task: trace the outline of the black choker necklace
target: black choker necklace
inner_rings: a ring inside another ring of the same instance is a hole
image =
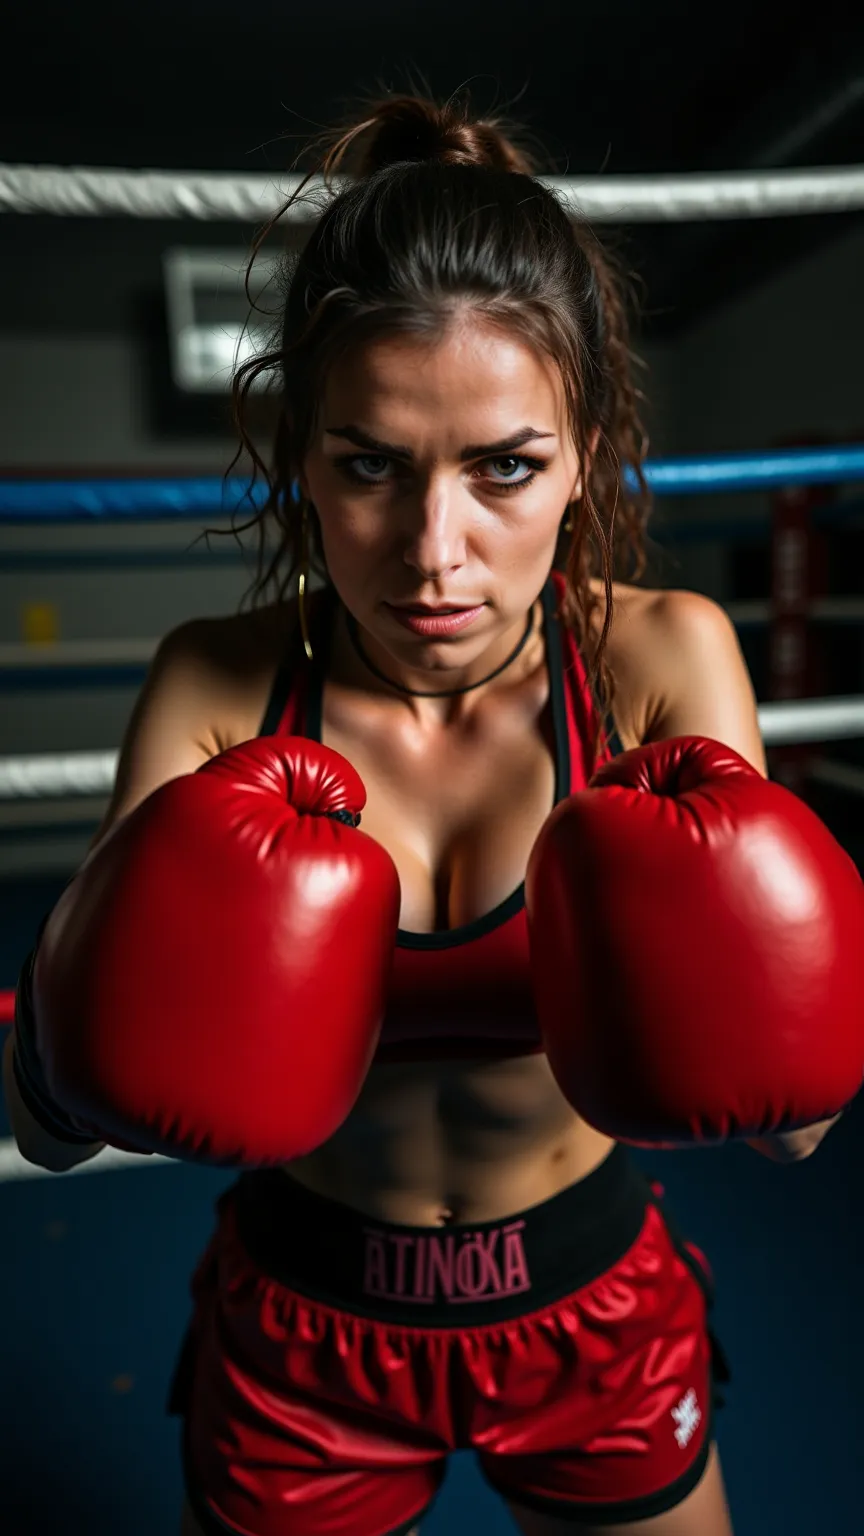
[[[458,696],[474,690],[493,680],[510,667],[524,649],[533,631],[534,625],[534,609],[533,604],[529,611],[525,631],[514,649],[501,665],[485,677],[474,683],[464,687],[438,691],[414,690],[388,677],[376,667],[367,655],[360,640],[358,627],[354,616],[346,611],[346,625],[349,637],[358,656],[368,670],[380,681],[403,694],[416,697],[444,698]]]

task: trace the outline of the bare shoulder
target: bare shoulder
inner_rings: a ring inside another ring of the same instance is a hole
[[[669,667],[668,652],[673,646],[673,630],[694,622],[693,614],[709,601],[693,593],[645,588],[613,582],[611,620],[606,642],[605,660],[615,684],[615,710],[619,732],[625,746],[634,746],[648,738],[650,721],[658,695],[667,690]],[[602,582],[594,581],[591,588],[597,604],[593,617],[594,638],[598,639],[607,615],[606,595]]]
[[[670,652],[679,655],[682,644],[688,654],[705,646],[714,647],[737,646],[737,637],[730,618],[722,606],[702,594],[687,590],[645,589],[616,583],[613,587],[613,611],[609,640],[611,661],[612,649],[622,664],[653,666],[657,659],[667,660]]]
[[[124,736],[112,799],[96,841],[152,792],[173,777],[192,772],[214,756],[259,734],[276,673],[287,650],[292,630],[291,606],[285,604],[247,614],[194,619],[176,627],[163,639],[152,662]]]
[[[721,605],[701,594],[685,590],[659,590],[617,585],[613,588],[612,618],[607,647],[607,659],[616,688],[616,717],[624,746],[681,735],[699,735],[724,742],[764,772],[765,764],[754,692],[733,623]]]
[[[194,618],[180,624],[167,634],[160,644],[159,653],[175,665],[187,661],[213,670],[214,674],[225,676],[245,672],[275,658],[291,633],[294,604],[274,604],[248,612]]]
[[[192,619],[176,627],[161,641],[153,667],[154,678],[188,698],[190,704],[200,706],[212,715],[218,751],[235,739],[248,739],[250,728],[263,713],[273,678],[286,653],[296,618],[291,604],[284,603],[245,613]]]

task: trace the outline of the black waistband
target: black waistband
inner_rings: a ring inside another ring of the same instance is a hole
[[[638,1238],[651,1192],[646,1180],[622,1148],[616,1147],[593,1173],[544,1202],[500,1221],[440,1227],[407,1226],[376,1221],[349,1207],[312,1193],[278,1169],[244,1174],[226,1197],[233,1205],[241,1241],[252,1259],[264,1272],[300,1294],[361,1316],[412,1326],[463,1326],[503,1321],[543,1307],[591,1282],[614,1264]]]

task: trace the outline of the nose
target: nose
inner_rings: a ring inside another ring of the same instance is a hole
[[[403,551],[404,562],[425,581],[438,580],[457,569],[465,562],[466,528],[464,516],[460,510],[458,492],[440,485],[431,486],[419,495],[408,513],[409,520]]]

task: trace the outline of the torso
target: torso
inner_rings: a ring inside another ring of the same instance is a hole
[[[445,726],[421,729],[398,699],[367,694],[329,675],[322,699],[321,739],[354,763],[368,791],[362,829],[385,847],[396,865],[402,890],[400,927],[418,935],[442,933],[474,922],[505,901],[524,879],[531,847],[555,800],[555,765],[544,723],[550,687],[541,625],[516,675]],[[419,1225],[494,1220],[544,1200],[597,1167],[611,1144],[579,1119],[558,1090],[544,1055],[536,1051],[487,1059],[380,1061],[373,1065],[352,1115],[324,1147],[289,1166],[288,1174],[319,1193],[342,1201],[378,1219]],[[257,619],[228,619],[221,639],[228,653],[242,636],[240,651],[250,657],[244,692],[217,732],[219,749],[257,734],[284,645],[285,616],[273,610]],[[607,653],[614,675],[626,675],[626,652],[638,639],[640,613],[653,595],[630,588],[620,592],[624,654],[616,668],[614,633]],[[625,748],[640,741],[640,703],[618,690],[615,720]]]

